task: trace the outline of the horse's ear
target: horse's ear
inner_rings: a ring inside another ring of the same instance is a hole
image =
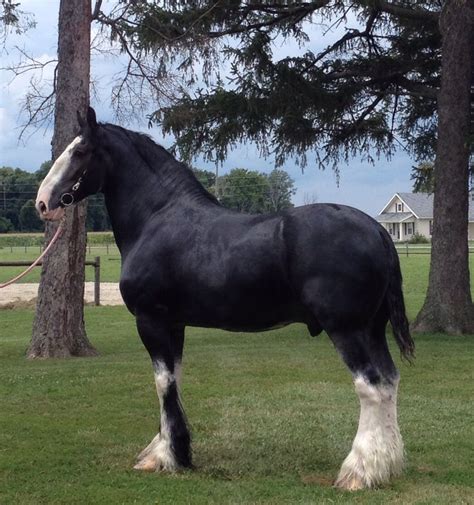
[[[82,117],[79,111],[78,110],[76,111],[77,119],[78,123],[81,130],[86,126],[86,122],[85,121]]]
[[[87,115],[87,125],[93,132],[98,126],[95,112],[93,108],[89,106],[88,108]]]

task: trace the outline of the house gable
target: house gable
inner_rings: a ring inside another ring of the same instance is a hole
[[[419,216],[416,214],[398,193],[396,193],[379,213],[379,215],[386,213],[395,213],[399,212],[406,213],[411,213],[418,219]]]

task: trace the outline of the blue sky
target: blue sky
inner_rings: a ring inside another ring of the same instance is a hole
[[[382,158],[373,165],[353,158],[348,165],[341,164],[339,186],[331,168],[321,171],[311,164],[311,155],[303,174],[300,167],[290,160],[284,167],[295,181],[297,192],[293,201],[298,205],[316,200],[320,202],[335,202],[354,206],[372,215],[377,214],[394,193],[400,191],[411,191],[410,171],[414,163],[406,153],[400,151],[390,160]],[[11,82],[11,76],[2,70],[0,105],[0,165],[13,166],[32,171],[38,169],[42,162],[50,158],[50,144],[53,131],[49,128],[27,133],[23,141],[18,141],[22,119],[20,115],[20,103],[28,88],[29,76],[22,76]],[[56,28],[59,0],[20,0],[24,11],[33,13],[38,26],[20,37],[14,34],[9,37],[7,48],[2,54],[2,67],[18,59],[18,53],[11,48],[16,45],[24,49],[36,58],[45,61],[56,57],[57,33]],[[115,75],[124,63],[120,58],[96,59],[92,63],[92,74],[97,84],[97,96],[91,99],[92,106],[96,108],[99,119],[103,121],[116,122],[109,96],[109,91]],[[223,167],[219,167],[219,173],[223,174],[235,167],[240,167],[269,172],[273,167],[272,159],[261,159],[254,145],[242,145],[230,154]],[[136,121],[129,127],[150,133],[156,141],[166,146],[172,144],[172,139],[163,137],[158,127],[148,131],[146,118],[141,121]],[[338,36],[337,32],[329,33],[323,40],[318,29],[311,38],[308,48],[316,50],[329,43]],[[296,44],[275,47],[275,56],[282,57],[301,51]],[[193,165],[214,171],[214,166],[198,160]],[[53,67],[49,66],[42,75],[46,79],[51,79]]]

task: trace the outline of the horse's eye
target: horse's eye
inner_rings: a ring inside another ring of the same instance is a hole
[[[86,153],[86,151],[82,150],[76,149],[73,154],[76,157],[83,157]]]

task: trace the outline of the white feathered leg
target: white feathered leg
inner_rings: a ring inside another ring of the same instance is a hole
[[[138,470],[149,471],[153,471],[162,470],[172,472],[178,470],[178,465],[171,446],[171,433],[169,423],[166,412],[163,405],[163,399],[172,383],[176,381],[175,374],[171,374],[163,362],[157,361],[154,364],[154,375],[157,393],[159,398],[161,415],[160,420],[160,431],[154,438],[150,444],[139,454],[136,465],[133,467]]]
[[[372,385],[361,376],[357,376],[354,381],[356,391],[360,400],[360,416],[358,430],[350,452],[343,463],[338,477],[335,483],[337,487],[349,490],[355,490],[374,487],[387,482],[392,477],[400,474],[403,466],[404,452],[402,439],[399,431],[397,419],[397,401],[398,377],[391,385],[385,384]]]

